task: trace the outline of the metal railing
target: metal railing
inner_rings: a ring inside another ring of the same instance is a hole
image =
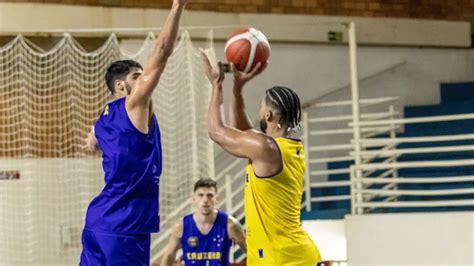
[[[353,140],[352,142],[353,129],[351,126],[352,114],[343,114],[309,118],[311,109],[316,108],[319,110],[337,107],[351,107],[352,101],[334,101],[336,102],[318,103],[307,109],[303,113],[303,139],[306,151],[305,155],[307,166],[307,170],[305,176],[305,194],[310,196],[306,196],[303,204],[306,211],[312,211],[312,203],[331,202],[342,201],[351,199],[350,193],[344,194],[339,193],[332,195],[317,196],[312,191],[322,190],[323,193],[326,188],[340,188],[344,187],[348,188],[352,185],[349,176],[351,171],[350,166],[334,169],[321,170],[320,167],[333,163],[353,162],[355,158]],[[378,109],[385,108],[379,106],[384,106],[390,103],[387,110],[381,112],[367,111],[361,115],[361,121],[365,122],[390,121],[394,120],[399,114],[395,109],[393,103],[399,100],[397,97],[385,97],[383,98],[377,98],[361,99],[360,102],[364,107],[372,107],[378,105]],[[382,134],[388,135],[390,140],[395,137],[399,125],[393,123],[389,123],[382,126],[372,126],[361,129],[362,135],[369,140],[373,137]],[[340,138],[338,142],[333,144],[328,144],[324,141],[318,143],[318,137],[327,136],[332,138],[337,135]],[[393,143],[367,143],[365,147],[393,146]],[[341,174],[347,174],[347,180],[330,180],[330,175],[339,175]],[[316,125],[320,125],[324,123],[330,129],[312,129]],[[387,155],[391,161],[396,161],[398,155],[394,154]],[[397,171],[390,171],[390,177],[397,177]],[[377,159],[366,156],[366,161]],[[348,122],[341,127],[341,122]],[[324,152],[326,156],[319,156]]]
[[[429,157],[422,160],[415,158],[401,162],[391,162],[369,161],[351,166],[351,190],[352,214],[358,214],[368,213],[377,208],[423,208],[446,207],[464,207],[469,206],[474,207],[474,175],[461,175],[465,172],[470,173],[469,167],[474,166],[474,158],[449,159],[449,154],[455,152],[463,152],[465,157],[473,157],[465,152],[474,151],[474,145],[467,144],[463,145],[446,145],[446,142],[474,141],[474,134],[452,134],[450,135],[406,137],[399,137],[371,139],[361,138],[357,143],[362,147],[393,144],[389,149],[363,150],[358,153],[351,153],[352,156],[358,157],[362,160],[366,158],[384,158],[392,156],[432,155],[432,157],[446,155],[447,158],[438,159]],[[385,121],[362,121],[358,123],[359,129],[369,126],[380,126],[390,124],[402,125],[418,123],[434,123],[452,121],[474,120],[474,113],[465,114],[397,119]],[[380,171],[399,171],[405,169],[414,169],[423,170],[425,175],[435,171],[435,176],[410,176],[388,177],[380,175],[373,176],[369,174]],[[398,148],[398,145],[407,144],[413,145],[431,143],[435,147]],[[407,188],[387,190],[386,185],[403,185]],[[432,189],[422,188],[427,184],[446,184]],[[442,170],[451,169],[455,174],[443,175]],[[408,185],[417,185],[414,190]],[[380,200],[389,196],[391,200]],[[464,186],[470,181],[469,187]],[[458,186],[452,189],[453,184]]]

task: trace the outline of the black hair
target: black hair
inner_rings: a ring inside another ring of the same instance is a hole
[[[208,178],[201,178],[195,183],[194,188],[194,192],[198,189],[202,187],[210,188],[214,188],[217,192],[217,182],[212,179]]]
[[[105,77],[106,84],[108,88],[112,94],[115,94],[115,81],[118,80],[125,80],[126,76],[130,73],[131,69],[134,68],[143,69],[141,65],[137,62],[132,60],[119,60],[121,61],[116,61],[111,64],[108,68]]]
[[[280,116],[279,123],[280,125],[288,127],[288,131],[292,130],[296,131],[300,128],[301,124],[301,106],[300,101],[298,95],[294,91],[287,87],[281,86],[274,86],[266,91],[265,100],[266,104],[270,106],[275,109]]]

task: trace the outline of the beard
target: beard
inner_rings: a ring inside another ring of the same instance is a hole
[[[267,133],[266,132],[268,125],[265,119],[261,119],[260,122],[260,128],[263,133]]]

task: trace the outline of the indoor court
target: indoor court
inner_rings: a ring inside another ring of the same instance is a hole
[[[177,223],[184,216],[197,211],[195,181],[208,178],[217,182],[215,207],[233,217],[245,234],[249,204],[249,175],[263,184],[289,168],[282,145],[269,132],[257,133],[234,126],[236,74],[255,73],[242,91],[247,118],[259,131],[264,119],[283,125],[283,109],[267,117],[267,90],[275,86],[286,87],[297,93],[300,119],[285,130],[285,139],[296,140],[305,150],[296,154],[304,169],[294,188],[301,200],[301,213],[290,218],[307,233],[321,255],[320,266],[474,265],[474,57],[472,27],[474,20],[474,0],[429,0],[189,0],[183,9],[174,47],[164,59],[168,22],[178,0],[0,0],[0,266],[33,265],[131,265],[104,260],[100,264],[82,261],[88,208],[100,194],[114,203],[116,213],[127,213],[141,204],[128,206],[126,195],[140,203],[151,184],[130,192],[138,182],[122,187],[113,183],[116,177],[125,178],[131,166],[121,160],[139,161],[136,143],[153,135],[140,129],[134,119],[142,119],[150,133],[158,130],[159,152],[149,151],[159,161],[143,171],[152,171],[158,194],[152,199],[159,203],[159,214],[143,204],[137,215],[149,215],[159,223],[159,231],[117,230],[124,235],[150,234],[149,262],[136,264],[162,266]],[[211,109],[218,87],[209,79],[205,58],[215,70],[221,61],[226,71],[222,87],[225,124],[241,134],[270,137],[282,168],[275,175],[258,175],[254,157],[237,156],[221,145],[212,131]],[[105,135],[124,126],[112,129],[97,120],[106,119],[117,98],[105,79],[112,63],[119,60],[132,60],[143,66],[131,93],[126,78],[132,69],[110,83],[117,89],[124,87],[124,122],[137,132],[126,135]],[[278,243],[279,236],[269,234],[260,245],[288,251],[269,256],[277,262],[247,263],[248,253],[267,260],[260,246],[247,242],[247,253],[234,241],[228,253],[229,265],[307,265],[300,263],[280,263],[278,259],[306,252],[296,244]],[[130,99],[148,80],[151,66],[163,63],[156,82],[146,94],[146,117],[132,115]],[[185,253],[179,249],[172,265],[228,265],[218,252]],[[298,234],[279,218],[283,211],[261,220],[265,233],[270,223],[282,226],[275,230],[296,240]],[[286,189],[294,186],[284,180],[274,193],[284,196]],[[180,245],[200,246],[193,238],[183,239]],[[271,207],[256,204],[257,213],[265,213]],[[87,150],[92,133],[97,151]],[[115,145],[122,147],[108,154],[101,151]],[[116,169],[109,172],[108,163]]]

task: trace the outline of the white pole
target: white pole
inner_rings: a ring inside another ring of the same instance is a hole
[[[230,215],[234,215],[231,213],[232,209],[232,182],[230,174],[226,174],[225,177],[225,185],[226,195],[225,199],[226,203],[226,212]]]
[[[354,165],[351,165],[350,168],[350,177],[351,183],[350,187],[351,201],[351,213],[354,214],[356,213],[355,202],[356,202],[355,195],[355,182],[354,184],[355,179],[354,176],[355,172]]]
[[[213,141],[209,139],[208,146],[208,161],[209,167],[208,165],[209,173],[209,177],[215,180],[216,180],[215,170],[214,151],[214,145]]]
[[[192,132],[192,159],[191,163],[195,180],[199,179],[200,175],[199,166],[199,162],[198,139],[198,129],[199,125],[197,117],[197,106],[198,104],[196,95],[199,88],[196,87],[194,82],[196,79],[193,69],[193,61],[194,51],[192,46],[188,40],[186,47],[186,53],[187,73],[190,78],[191,82],[190,95],[191,93],[191,102]],[[185,38],[190,39],[189,34],[185,32],[185,33],[181,35],[181,38]]]
[[[358,179],[362,177],[362,171],[356,167],[361,164],[361,158],[360,154],[361,148],[360,140],[361,136],[361,131],[359,123],[360,121],[360,114],[359,95],[357,63],[356,31],[355,23],[350,21],[348,30],[349,36],[349,45],[350,67],[351,88],[352,100],[353,131],[355,160],[355,174],[351,177],[355,179],[350,181],[355,182],[355,186],[357,189],[361,189],[361,184]],[[362,202],[362,194],[355,194],[355,202],[350,203],[353,205]],[[359,208],[355,208],[355,214],[361,214],[363,210]]]
[[[229,174],[225,174],[225,195],[226,195],[225,199],[226,211],[228,214],[233,216],[233,213],[231,213],[232,209],[232,182],[231,175]],[[234,255],[236,251],[236,247],[234,242],[231,247],[229,257],[230,255],[230,263],[233,263],[234,261]]]
[[[216,179],[215,170],[215,164],[214,147],[214,143],[209,137],[208,142],[208,156],[209,170],[210,178],[211,178],[217,181]],[[208,33],[208,42],[207,44],[208,48],[213,50],[214,52],[214,32],[215,31],[211,30]],[[209,95],[213,94],[212,93],[212,88],[213,87],[209,86],[207,87]]]
[[[308,116],[307,111],[303,111],[303,143],[305,148],[307,152],[305,152],[306,169],[304,177],[305,187],[305,195],[306,193],[305,200],[305,208],[307,212],[311,211],[311,193],[310,172],[309,155],[310,151],[309,146],[309,141]]]
[[[390,135],[390,139],[394,139],[397,137],[396,134],[396,125],[393,123],[390,124],[391,128]],[[393,105],[390,105],[389,108],[390,118],[392,122],[395,118],[395,109]],[[399,177],[398,173],[398,169],[395,168],[392,175],[393,178],[397,178]],[[397,157],[394,153],[393,159],[392,163],[397,163]],[[398,190],[398,186],[396,183],[395,186],[393,188],[394,190]],[[399,197],[393,197],[396,199]]]

